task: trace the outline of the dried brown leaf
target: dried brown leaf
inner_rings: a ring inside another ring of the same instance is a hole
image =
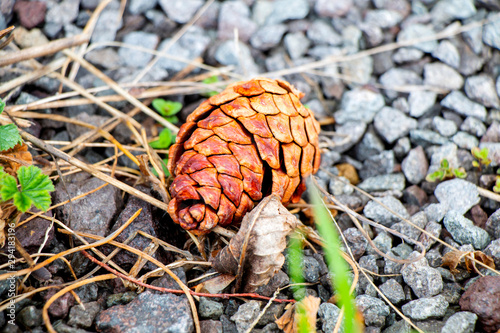
[[[222,274],[215,277],[205,281],[204,282],[199,284],[197,287],[197,289],[199,285],[199,291],[205,293],[216,294],[220,293],[227,287],[235,280],[235,276],[234,275],[226,274]]]
[[[15,176],[19,168],[23,165],[31,165],[33,161],[32,155],[28,150],[28,146],[24,143],[18,144],[12,148],[1,152],[0,155],[0,166],[4,166],[4,171],[9,174]]]
[[[317,314],[321,302],[320,298],[309,295],[289,308],[287,310],[280,318],[275,321],[279,329],[281,329],[286,333],[298,333],[298,323],[302,321],[302,317],[306,315],[307,325],[306,332],[316,332],[316,322]]]
[[[464,264],[466,268],[469,272],[473,271],[479,273],[475,262],[469,257],[471,256],[475,259],[481,262],[487,266],[494,269],[495,265],[493,259],[480,251],[469,252],[465,251],[460,251],[456,250],[445,254],[442,259],[442,266],[449,267],[451,273],[456,275],[460,271],[457,269],[458,265],[462,263],[462,259],[464,259]]]
[[[260,286],[265,285],[283,265],[285,259],[282,253],[286,246],[286,237],[298,224],[298,220],[283,206],[279,197],[272,195],[263,200],[250,212],[244,217],[239,231],[231,240],[228,246],[221,250],[213,261],[213,268],[222,273],[242,276],[241,284],[243,292],[253,292]]]
[[[336,165],[336,167],[339,171],[339,176],[345,177],[345,178],[349,180],[351,184],[356,185],[360,182],[359,177],[356,170],[353,165],[347,163],[344,163]]]

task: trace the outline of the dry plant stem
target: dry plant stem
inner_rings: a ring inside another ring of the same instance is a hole
[[[483,196],[489,199],[491,199],[495,201],[500,202],[500,195],[498,194],[483,188],[477,186],[477,188],[479,195]]]
[[[271,299],[269,299],[269,300],[265,306],[260,312],[259,314],[255,319],[248,327],[245,332],[246,333],[251,333],[253,329],[257,324],[258,322],[262,317],[273,302],[279,294],[279,293],[281,290],[279,287],[274,293]]]
[[[2,67],[23,61],[56,53],[64,49],[75,46],[80,45],[89,41],[91,35],[83,33],[75,36],[64,38],[52,41],[46,44],[40,46],[36,46],[18,51],[12,52],[8,52],[0,58],[0,67]]]
[[[156,112],[147,107],[137,99],[130,94],[122,88],[115,82],[95,67],[78,55],[68,50],[62,52],[77,62],[83,67],[88,70],[93,74],[104,82],[133,105],[137,107],[146,114],[148,115],[170,130],[175,134],[178,132],[178,128],[172,124],[162,117]]]
[[[87,280],[76,282],[64,288],[52,296],[45,304],[42,310],[42,316],[48,332],[53,333],[58,333],[54,329],[50,322],[50,319],[48,313],[48,309],[53,302],[61,296],[70,291],[87,284],[99,281],[114,279],[116,275],[110,274],[98,276]]]
[[[0,86],[0,94],[2,94],[28,82],[35,80],[52,72],[58,69],[64,64],[65,58],[60,58],[53,61],[45,66],[41,66],[34,70],[24,75],[7,82]]]
[[[47,144],[43,141],[24,131],[20,131],[23,138],[43,150],[48,152],[61,159],[106,182],[126,192],[152,204],[157,207],[166,211],[169,208],[167,204],[152,197],[147,195],[140,191],[122,182],[115,179],[100,171],[96,170],[96,168],[70,156],[56,148]]]
[[[162,53],[166,53],[170,48],[173,45],[181,38],[184,34],[202,15],[206,10],[215,0],[209,0],[198,10],[191,20],[180,29],[172,38],[162,51]],[[160,58],[158,56],[151,60],[148,64],[135,78],[132,83],[138,82],[150,71]]]
[[[140,286],[153,290],[177,294],[181,294],[185,293],[182,290],[159,287],[147,284],[140,281],[136,279],[116,271],[107,265],[101,262],[95,258],[91,256],[85,251],[81,251],[83,255],[93,262],[112,273],[119,277],[127,280]],[[256,299],[267,300],[267,301],[271,300],[280,303],[295,303],[295,300],[281,299],[276,299],[264,296],[254,293],[241,293],[219,294],[215,294],[203,293],[195,292],[190,290],[189,293],[194,296],[203,297],[221,298],[226,299],[233,297],[248,297]]]

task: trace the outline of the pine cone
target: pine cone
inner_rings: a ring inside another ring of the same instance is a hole
[[[255,202],[272,193],[278,195],[284,204],[298,201],[305,190],[305,178],[318,170],[320,161],[320,150],[318,146],[318,135],[320,128],[312,113],[301,104],[299,100],[303,95],[285,81],[259,78],[244,82],[239,82],[227,87],[223,92],[210,98],[199,106],[187,119],[186,123],[181,127],[177,137],[177,142],[170,147],[168,168],[174,179],[170,187],[172,199],[169,204],[169,213],[173,220],[183,228],[197,234],[205,234],[217,225],[224,226],[240,222],[246,212],[252,209]]]

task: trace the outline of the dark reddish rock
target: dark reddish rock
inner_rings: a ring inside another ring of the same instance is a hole
[[[166,332],[184,332],[188,333],[194,331],[194,325],[189,304],[186,298],[176,296],[172,294],[156,294],[146,291],[141,294],[132,301],[126,305],[120,305],[114,306],[102,312],[96,319],[96,327],[98,332],[120,333],[121,332],[143,332],[147,333]]]
[[[486,276],[480,278],[469,287],[462,296],[459,302],[462,311],[469,311],[474,313],[479,317],[479,321],[482,325],[483,330],[488,333],[497,332],[500,328],[500,276]]]
[[[158,237],[158,236],[153,225],[152,209],[150,204],[134,196],[130,196],[126,205],[113,226],[109,233],[113,232],[122,226],[135,213],[140,209],[142,210],[138,217],[124,230],[116,237],[115,241],[120,242],[124,242],[137,231],[141,231],[154,237]],[[114,262],[121,267],[132,267],[137,260],[137,256],[128,251],[120,251],[113,259]],[[145,237],[137,234],[135,237],[128,245],[142,251],[150,245],[151,239]],[[142,192],[151,195],[150,189],[144,186],[137,186],[136,188]],[[144,268],[151,270],[156,268],[156,265],[148,262]],[[156,259],[163,261],[159,254],[161,250],[157,250],[152,256]],[[110,247],[104,252],[109,253],[115,248],[114,247]]]
[[[71,307],[74,305],[75,300],[72,294],[68,292],[58,298],[52,303],[48,309],[49,314],[54,318],[63,318],[67,316]],[[44,304],[54,295],[61,289],[58,288],[50,288],[43,296]],[[62,284],[62,280],[56,278],[53,285],[57,285]]]
[[[471,218],[475,225],[479,227],[484,228],[488,219],[488,216],[481,207],[480,205],[476,205],[471,208],[470,212]]]
[[[202,332],[207,333],[222,333],[223,331],[222,324],[220,321],[212,320],[202,320],[204,321],[200,321],[200,327]]]
[[[41,1],[17,1],[13,8],[16,13],[22,26],[28,29],[32,29],[42,23],[45,19],[46,7],[46,3]]]
[[[416,185],[412,185],[403,191],[403,201],[408,204],[413,205],[420,207],[427,203],[428,199],[426,192]]]
[[[54,227],[51,228],[51,221],[41,218],[37,217],[22,225],[16,229],[16,236],[25,250],[27,250],[30,254],[35,253],[39,250],[40,245],[45,242],[44,249],[48,248],[51,244],[54,238]],[[21,218],[20,222],[31,216],[31,214],[24,214]],[[49,217],[52,217],[52,212],[50,211],[43,214]],[[47,233],[47,241],[44,240]]]

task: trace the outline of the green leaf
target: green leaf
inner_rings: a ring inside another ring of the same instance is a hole
[[[500,186],[494,186],[493,189],[494,192],[499,193],[500,193]]]
[[[169,129],[165,128],[166,129],[163,129],[159,136],[158,140],[157,140],[150,142],[150,146],[155,149],[164,149],[169,148],[172,142],[174,137]]]
[[[449,163],[447,159],[443,159],[441,162],[441,168],[446,169],[450,168],[449,167]]]
[[[4,125],[0,126],[0,151],[4,151],[12,148],[23,141],[22,140],[18,128],[13,124],[6,124],[8,125]]]
[[[13,197],[14,204],[21,212],[25,212],[33,205],[37,208],[44,211],[48,209],[51,202],[51,198],[49,192],[54,191],[54,187],[48,176],[43,174],[40,169],[32,165],[28,167],[22,166],[18,172],[18,179],[21,187],[21,191],[17,190]]]
[[[176,116],[169,116],[165,118],[167,121],[173,124],[177,124],[179,121],[178,117]]]
[[[474,147],[471,149],[471,153],[474,157],[479,158],[480,150],[478,147]]]
[[[0,115],[3,111],[5,106],[5,102],[0,98]]]
[[[487,159],[489,153],[489,149],[485,147],[486,148],[481,149],[479,153],[480,158],[483,159]]]
[[[438,170],[426,176],[426,180],[430,182],[435,182],[438,178],[442,180],[444,177],[444,171],[440,170]]]
[[[472,165],[475,167],[479,167],[479,163],[478,162],[474,160],[473,162],[472,160]]]
[[[13,198],[16,193],[18,192],[16,179],[12,176],[6,173],[2,170],[1,172],[0,170],[0,195],[2,199],[2,201],[7,201]]]
[[[219,80],[218,76],[214,75],[212,76],[211,76],[203,80],[202,83],[207,84],[211,84],[219,82]]]
[[[467,175],[464,168],[462,166],[461,168],[453,169],[453,174],[458,178],[466,178]]]
[[[152,103],[153,107],[164,117],[172,116],[176,114],[182,109],[182,105],[180,102],[176,102],[162,99],[154,99]]]
[[[170,175],[169,171],[167,167],[168,162],[168,158],[164,159],[163,158],[161,165],[162,163],[163,174],[164,172],[165,177],[169,177]],[[159,176],[155,169],[153,168],[151,168],[151,172],[157,177]]]

